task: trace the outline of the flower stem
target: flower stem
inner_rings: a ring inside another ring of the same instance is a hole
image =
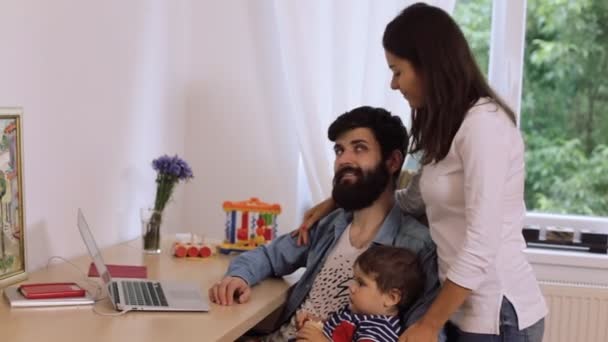
[[[160,211],[155,211],[151,216],[149,221],[145,223],[145,233],[143,238],[144,242],[144,250],[156,250],[160,249],[160,226],[162,222],[162,215]]]
[[[157,211],[162,212],[171,196],[173,191],[174,187],[178,180],[176,177],[164,174],[159,174],[156,180],[157,184],[157,189],[154,209]]]

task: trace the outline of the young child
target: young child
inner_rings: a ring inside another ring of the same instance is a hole
[[[400,316],[415,300],[422,293],[424,286],[424,275],[414,253],[406,249],[390,246],[377,245],[369,248],[356,259],[353,267],[354,275],[353,283],[350,287],[350,298],[351,304],[336,312],[332,313],[324,323],[306,313],[298,313],[298,325],[301,327],[297,335],[297,340],[310,341],[398,341],[400,335],[403,331]]]

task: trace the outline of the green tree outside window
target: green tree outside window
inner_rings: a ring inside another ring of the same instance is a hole
[[[608,0],[527,0],[527,9],[521,118],[521,126],[526,144],[526,167],[525,200],[529,210],[554,213],[600,216],[608,216]],[[459,0],[453,16],[461,26],[480,66],[487,74],[492,0]]]

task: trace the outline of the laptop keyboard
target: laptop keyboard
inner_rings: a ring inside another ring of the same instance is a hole
[[[160,306],[167,307],[168,304],[160,283],[148,281],[125,281],[121,281],[121,285],[125,299],[126,305],[155,306]],[[118,294],[118,289],[115,281],[112,285],[116,286],[115,293]]]
[[[117,283],[113,281],[112,281],[108,287],[111,285],[111,288],[109,288],[110,295],[113,296],[114,300],[114,303],[119,304],[120,302],[120,298]]]

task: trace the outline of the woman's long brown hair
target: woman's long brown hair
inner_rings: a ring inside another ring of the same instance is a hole
[[[421,108],[412,109],[411,145],[410,153],[422,152],[422,165],[440,161],[447,155],[452,142],[468,111],[480,98],[487,97],[504,110],[515,125],[517,116],[497,95],[488,84],[476,63],[468,44],[461,30],[452,18],[441,9],[421,3],[417,3],[406,8],[386,26],[383,38],[384,49],[394,55],[410,62],[422,80],[424,103]]]

